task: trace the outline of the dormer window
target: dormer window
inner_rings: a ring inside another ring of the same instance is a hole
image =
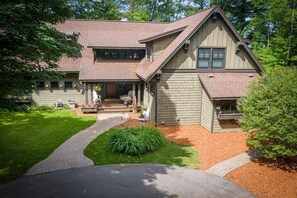
[[[129,59],[133,59],[138,60],[143,58],[145,54],[145,50],[143,49],[96,49],[95,52],[96,58],[97,60],[108,59],[112,60],[115,59],[122,59],[120,60]]]

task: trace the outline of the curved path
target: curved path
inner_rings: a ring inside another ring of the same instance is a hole
[[[69,139],[57,148],[49,157],[42,161],[36,164],[28,170],[27,175],[31,175],[53,171],[57,170],[73,168],[78,167],[83,167],[90,166],[94,164],[92,160],[84,156],[83,152],[89,143],[93,140],[100,134],[106,131],[115,126],[123,123],[129,120],[129,115],[126,113],[111,113],[107,114],[98,114],[97,122],[90,127],[76,134]]]
[[[119,164],[115,165],[94,166],[56,171],[48,173],[24,177],[9,183],[0,186],[0,197],[46,197],[129,197],[195,197],[226,197],[230,198],[234,197],[238,198],[242,197],[254,197],[254,195],[229,181],[221,177],[201,171],[186,168],[156,164]]]
[[[243,153],[229,159],[216,164],[208,169],[206,172],[217,175],[218,176],[223,177],[230,172],[250,162],[254,159],[261,157],[261,156],[257,151],[253,150],[246,153]]]

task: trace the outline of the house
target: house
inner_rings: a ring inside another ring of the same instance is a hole
[[[247,85],[253,80],[264,70],[248,47],[249,42],[240,37],[240,36],[218,6],[215,6],[195,14],[170,23],[115,21],[81,20],[69,20],[55,27],[59,30],[66,33],[80,32],[79,41],[84,47],[77,59],[61,58],[59,71],[67,72],[67,76],[59,81],[39,81],[32,97],[36,104],[53,104],[59,99],[66,104],[69,99],[85,104],[92,103],[92,91],[95,85],[100,85],[101,89],[98,93],[103,99],[116,98],[127,93],[132,90],[138,104],[142,103],[150,109],[150,118],[158,124],[169,125],[201,124],[211,132],[232,131],[238,131],[238,120],[241,116],[236,110],[236,100],[247,94]]]

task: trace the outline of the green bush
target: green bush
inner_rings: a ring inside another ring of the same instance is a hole
[[[117,153],[121,153],[129,155],[142,155],[156,150],[165,142],[163,141],[167,141],[163,135],[157,128],[149,127],[141,127],[139,128],[125,128],[115,129],[112,134],[111,134],[109,139],[109,143],[113,152]]]
[[[252,82],[249,88],[248,96],[239,100],[238,105],[239,111],[244,115],[240,122],[241,127],[249,136],[247,143],[251,148],[259,150],[263,153],[265,158],[269,159],[288,158],[297,157],[297,68],[283,67],[276,67],[259,78],[259,80]]]

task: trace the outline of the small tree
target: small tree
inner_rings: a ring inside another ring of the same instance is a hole
[[[259,150],[263,153],[265,158],[270,159],[297,157],[297,67],[276,67],[262,76],[257,80],[250,84],[248,96],[239,100],[238,107],[243,116],[240,122],[241,127],[249,136],[247,143],[251,148]]]

